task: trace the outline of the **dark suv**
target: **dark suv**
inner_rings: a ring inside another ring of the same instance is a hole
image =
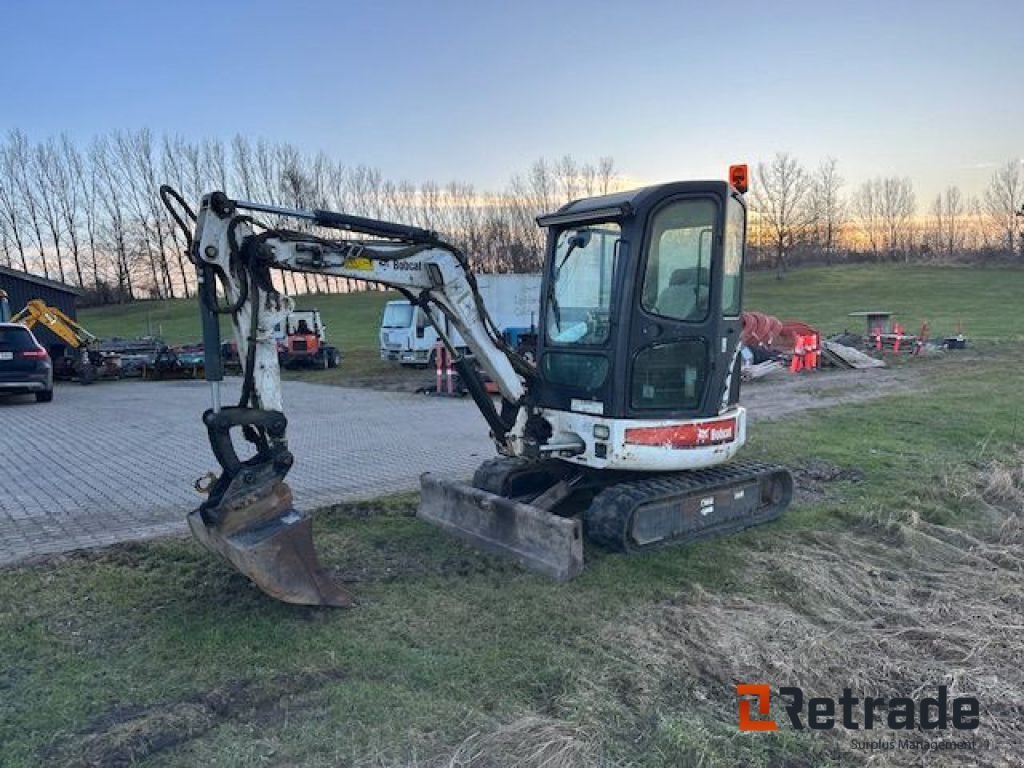
[[[0,395],[30,393],[34,393],[38,402],[50,402],[53,397],[53,369],[49,355],[44,347],[40,345],[30,330],[20,324],[8,323],[0,323]]]

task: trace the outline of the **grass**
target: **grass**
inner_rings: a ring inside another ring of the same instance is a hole
[[[865,319],[848,317],[848,313],[863,310],[891,311],[910,333],[917,333],[923,321],[929,322],[931,337],[954,334],[961,320],[966,335],[975,340],[1005,340],[1024,341],[1024,313],[1010,310],[1024,295],[1024,269],[1004,267],[932,267],[883,264],[804,268],[792,272],[783,280],[777,280],[773,273],[761,272],[749,274],[744,302],[746,307],[777,315],[782,319],[800,319],[829,333],[848,329],[862,334],[866,329]]]
[[[909,330],[916,333],[923,319],[930,322],[932,336],[954,333],[960,320],[967,335],[976,340],[1024,340],[1024,312],[1015,309],[1024,293],[1024,269],[1000,268],[950,268],[889,265],[858,265],[826,268],[806,268],[793,272],[780,282],[771,271],[748,274],[745,301],[746,307],[775,314],[784,319],[801,319],[830,333],[848,328],[862,333],[865,321],[848,317],[848,313],[869,308],[893,311]],[[392,373],[398,365],[379,361],[378,328],[385,301],[401,297],[391,292],[364,292],[359,294],[299,296],[298,307],[321,309],[331,341],[344,349],[345,360],[340,370],[299,372],[289,375],[329,383],[346,383]],[[94,333],[101,336],[133,336],[156,333],[171,343],[195,342],[200,336],[197,305],[194,301],[145,302],[83,310],[79,320]]]
[[[315,518],[321,559],[357,592],[364,604],[349,612],[290,607],[270,601],[191,541],[167,540],[75,555],[3,571],[0,585],[0,764],[8,766],[114,764],[251,766],[260,765],[520,765],[593,765],[599,761],[648,767],[687,765],[829,765],[836,760],[836,740],[788,731],[762,738],[738,738],[730,674],[770,634],[744,637],[709,654],[730,635],[712,626],[704,639],[690,637],[709,616],[738,618],[761,606],[790,606],[822,621],[798,570],[832,533],[841,542],[888,530],[876,521],[896,517],[972,530],[981,518],[977,500],[942,492],[949,474],[975,470],[1020,448],[1024,430],[1018,390],[1024,366],[1017,344],[987,353],[922,363],[926,390],[757,426],[746,455],[800,467],[817,460],[861,470],[864,480],[832,483],[823,494],[799,501],[779,523],[730,537],[630,558],[595,552],[583,577],[560,587],[465,547],[413,518],[414,496],[324,510]],[[875,680],[880,689],[933,683],[893,671],[889,679]],[[783,554],[806,540],[814,543],[800,559]],[[884,550],[883,562],[898,563],[906,548]],[[837,641],[835,628],[825,627],[823,654]],[[940,652],[930,646],[919,649],[921,660]]]

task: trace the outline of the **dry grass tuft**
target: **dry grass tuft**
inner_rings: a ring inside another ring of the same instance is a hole
[[[970,496],[989,513],[980,531],[940,526],[899,511],[849,532],[806,532],[793,534],[770,552],[749,552],[747,571],[755,597],[718,595],[700,589],[608,628],[607,644],[618,649],[620,675],[632,681],[631,701],[620,698],[620,706],[633,712],[657,712],[662,719],[699,723],[719,735],[693,762],[729,765],[736,734],[735,684],[743,682],[801,686],[807,695],[839,696],[845,686],[862,696],[928,696],[938,685],[947,684],[950,697],[973,694],[982,702],[981,728],[972,734],[991,743],[991,748],[967,756],[974,765],[1011,765],[1024,751],[1024,714],[1019,693],[1024,687],[1024,503],[1024,473],[1018,460],[1013,467],[994,463],[967,485],[958,476],[945,483],[950,502],[961,504]],[[942,766],[963,764],[963,752],[922,753],[904,750],[879,754],[885,764]],[[849,740],[866,732],[836,729],[824,737],[812,733],[814,744],[840,750],[844,761],[868,761],[870,754],[848,750]],[[951,731],[924,733],[930,739],[960,740],[965,734]],[[778,755],[764,754],[746,763],[778,761]],[[615,688],[614,680],[606,680],[592,690]]]
[[[472,735],[463,742],[445,764],[447,768],[584,768],[601,764],[595,748],[596,741],[593,736],[582,729],[566,722],[539,716],[526,716],[486,733]]]

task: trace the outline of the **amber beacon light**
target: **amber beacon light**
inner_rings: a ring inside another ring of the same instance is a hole
[[[729,169],[729,182],[735,189],[741,193],[746,193],[748,190],[748,166],[745,164],[739,164],[735,165],[731,165]]]

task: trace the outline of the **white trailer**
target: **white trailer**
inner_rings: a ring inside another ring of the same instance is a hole
[[[519,336],[534,332],[539,320],[541,274],[476,274],[477,283],[486,308],[499,329],[516,345]],[[422,308],[413,306],[408,300],[397,300],[386,303],[379,332],[381,360],[395,361],[404,365],[425,366],[432,364],[434,351],[439,337]],[[435,309],[434,318],[459,350],[465,350],[465,342],[454,328],[450,328],[444,316]]]

